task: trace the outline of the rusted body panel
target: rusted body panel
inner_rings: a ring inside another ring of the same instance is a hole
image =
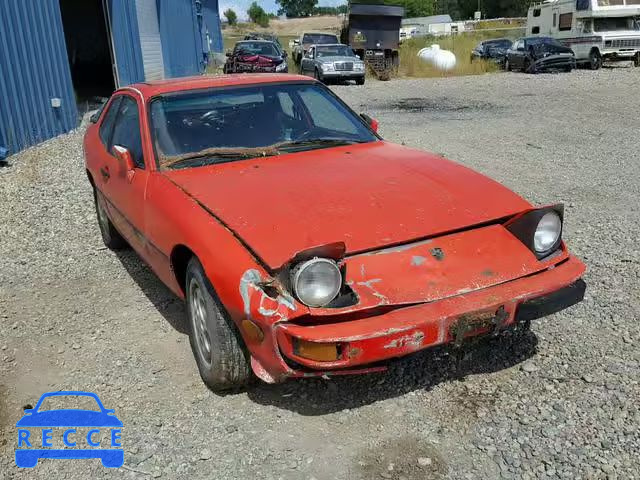
[[[199,78],[128,87],[115,95],[131,95],[139,104],[146,170],[127,173],[106,150],[98,135],[99,124],[89,126],[84,142],[87,172],[95,188],[106,196],[110,216],[119,220],[124,236],[174,294],[184,298],[183,273],[174,262],[177,252],[185,250],[198,257],[220,300],[238,328],[250,353],[254,373],[269,383],[295,377],[361,373],[385,368],[373,363],[455,340],[460,321],[479,325],[463,335],[486,334],[485,321],[499,319],[501,327],[512,323],[520,303],[566,287],[581,277],[586,267],[562,245],[557,252],[541,261],[504,226],[533,208],[530,204],[501,185],[458,164],[433,155],[380,141],[174,171],[159,171],[148,129],[147,103],[151,96],[173,91],[270,82],[310,82],[306,77],[267,74]],[[290,263],[314,247],[333,251],[355,301],[344,306],[309,308],[292,296],[280,273]],[[296,341],[339,343],[339,358],[332,362],[310,360],[296,354]],[[100,171],[110,166],[111,180],[107,181]]]

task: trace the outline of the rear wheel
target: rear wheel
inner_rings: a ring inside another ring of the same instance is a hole
[[[128,245],[126,241],[116,229],[109,218],[106,211],[106,201],[103,195],[99,191],[94,188],[94,199],[99,228],[105,246],[112,250],[119,250],[127,247]]]
[[[251,374],[249,357],[239,332],[218,298],[201,265],[197,258],[193,257],[189,262],[186,273],[186,304],[189,323],[190,344],[202,379],[209,388],[214,391],[223,391],[237,388],[244,385],[249,381]]]
[[[591,70],[597,70],[601,68],[602,66],[602,57],[600,53],[597,49],[594,49],[590,52],[589,57],[589,66]]]

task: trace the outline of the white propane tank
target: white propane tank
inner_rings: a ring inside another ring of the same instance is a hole
[[[448,71],[453,69],[456,64],[456,58],[453,52],[446,50],[442,50],[438,44],[434,44],[429,47],[421,49],[418,53],[419,58],[429,63],[437,69],[443,71]]]

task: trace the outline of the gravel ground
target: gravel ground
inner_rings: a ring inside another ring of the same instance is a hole
[[[369,83],[364,87],[333,87],[347,102],[379,119],[385,138],[446,155],[499,180],[527,198],[541,204],[563,201],[567,204],[566,240],[588,266],[586,301],[568,310],[534,323],[531,334],[520,343],[498,338],[455,356],[445,351],[427,352],[393,363],[387,373],[329,380],[292,381],[281,385],[256,385],[245,392],[221,397],[212,393],[200,382],[184,330],[184,308],[131,252],[115,254],[103,248],[82,163],[81,130],[11,157],[11,165],[0,172],[0,478],[129,478],[388,479],[490,479],[497,478],[640,479],[640,357],[639,216],[640,170],[637,137],[640,124],[639,69],[617,68],[557,75],[500,74],[485,76]],[[94,390],[124,423],[125,467],[106,471],[98,460],[76,461],[42,460],[34,470],[18,470],[13,463],[17,422],[25,405],[34,403],[43,392],[63,389]]]

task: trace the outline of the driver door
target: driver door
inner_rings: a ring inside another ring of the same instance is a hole
[[[118,229],[128,242],[144,259],[146,246],[144,205],[147,182],[149,175],[143,152],[140,120],[141,116],[141,110],[137,99],[125,93],[121,98],[119,109],[113,128],[104,167],[107,172],[105,181],[108,186],[112,218]],[[114,153],[114,146],[125,147],[131,154],[135,167],[131,171]]]

